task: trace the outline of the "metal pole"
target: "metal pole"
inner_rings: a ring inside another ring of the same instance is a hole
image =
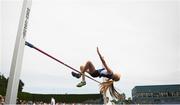
[[[6,94],[6,96],[5,103],[8,104],[16,104],[17,95],[18,91],[19,82],[21,71],[23,56],[25,43],[25,39],[27,30],[27,26],[29,17],[30,9],[32,1],[33,0],[24,0],[23,2],[21,14],[19,22],[18,30],[16,39],[14,51],[11,65],[10,73],[8,83]]]

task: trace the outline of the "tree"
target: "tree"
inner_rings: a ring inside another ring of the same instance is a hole
[[[6,92],[7,84],[7,79],[3,76],[5,75],[0,75],[0,94],[4,96],[5,96]]]
[[[7,77],[6,79],[4,75],[0,75],[0,94],[4,96],[6,95],[7,86],[8,82],[8,81]],[[21,79],[19,82],[18,93],[22,92],[24,85],[23,81]]]

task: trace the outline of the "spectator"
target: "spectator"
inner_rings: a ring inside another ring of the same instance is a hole
[[[4,99],[2,95],[0,95],[0,105],[4,105]]]
[[[52,96],[51,101],[51,105],[55,105],[55,100]]]

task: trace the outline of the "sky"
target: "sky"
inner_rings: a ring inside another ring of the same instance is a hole
[[[58,58],[59,59],[77,69],[88,60],[92,61],[97,69],[102,67],[101,62],[97,55],[96,48],[98,46],[108,65],[116,72],[121,72],[121,78],[119,82],[115,83],[115,87],[117,87],[120,92],[124,92],[129,97],[134,86],[145,85],[153,85],[176,84],[180,84],[180,35],[180,0],[33,0],[31,9],[26,38],[26,40],[32,43],[39,48]],[[99,93],[99,85],[94,81],[87,79],[87,85],[81,88],[77,88],[76,85],[80,80],[72,77],[70,69],[58,63],[36,51],[25,46],[21,75],[20,77],[25,84],[23,91],[34,93],[55,94],[55,93],[62,94],[82,94]],[[0,72],[7,77],[9,74],[13,52],[22,5],[22,0],[1,0],[1,13],[0,56]],[[101,77],[95,79],[102,81]]]

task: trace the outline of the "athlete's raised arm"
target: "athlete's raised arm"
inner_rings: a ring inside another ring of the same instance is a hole
[[[97,48],[97,52],[101,61],[105,68],[109,73],[112,73],[112,71],[107,65],[104,59],[100,53],[99,50],[98,46]]]

